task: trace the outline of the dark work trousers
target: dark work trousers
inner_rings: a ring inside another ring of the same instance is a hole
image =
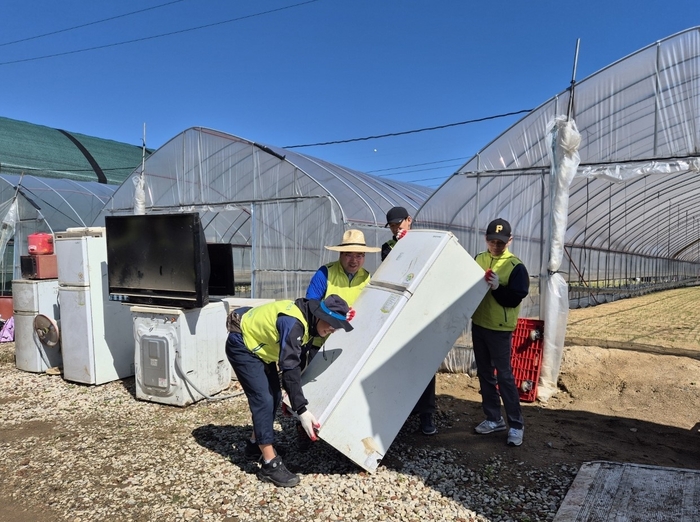
[[[255,436],[257,444],[273,444],[275,440],[273,424],[276,412],[282,397],[281,388],[276,363],[265,363],[245,347],[241,333],[230,333],[226,342],[226,354],[233,369],[246,395],[252,416]]]
[[[421,396],[418,400],[411,414],[428,414],[433,415],[436,408],[436,378],[434,375],[433,377]]]
[[[519,392],[516,387],[511,365],[511,352],[512,332],[495,331],[472,324],[472,340],[475,359],[482,397],[482,408],[487,420],[498,421],[501,417],[501,399],[505,410],[509,428],[522,429],[524,424],[520,402]]]

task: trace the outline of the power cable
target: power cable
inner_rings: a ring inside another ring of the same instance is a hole
[[[125,17],[164,7],[170,5],[181,2],[186,0],[175,0],[173,1],[147,8],[118,15],[111,17],[66,28],[21,39],[3,43],[0,43],[0,47],[15,44],[58,34],[81,28],[90,26]]]
[[[372,170],[364,172],[369,173],[373,173],[386,171],[391,170],[396,170],[406,168],[411,168],[420,166],[431,165],[439,163],[443,163],[468,159],[468,157],[458,157],[460,158],[455,158],[435,161],[423,163],[409,165],[379,169]],[[392,174],[387,174],[387,176]]]
[[[381,138],[398,136],[435,130],[468,124],[481,122],[511,116],[530,112],[534,109],[527,109],[518,111],[480,118],[459,122],[442,125],[392,133],[340,140],[287,146],[282,148],[288,149],[338,144],[362,141]]]
[[[170,36],[226,24],[265,15],[290,9],[304,5],[321,1],[319,0],[309,0],[299,3],[275,9],[269,10],[209,24],[151,36],[97,46],[47,55],[3,62],[0,62],[0,66],[39,60],[90,51],[113,47]]]

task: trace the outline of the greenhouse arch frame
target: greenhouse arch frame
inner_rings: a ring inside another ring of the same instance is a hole
[[[390,230],[384,227],[386,213],[392,206],[403,206],[413,214],[432,192],[430,188],[376,177],[282,148],[258,143],[225,133],[200,127],[193,127],[180,133],[150,155],[145,162],[143,176],[139,168],[113,195],[94,224],[103,225],[105,216],[130,214],[134,212],[139,183],[144,182],[144,213],[199,212],[208,242],[233,244],[237,294],[261,298],[288,299],[304,296],[311,276],[321,265],[337,259],[337,254],[323,247],[339,243],[345,230],[355,227],[363,232],[368,245],[378,246],[391,237]],[[381,261],[378,254],[367,254],[365,267],[372,272]]]
[[[700,27],[694,27],[653,43],[595,73],[546,101],[488,144],[439,187],[420,208],[415,218],[420,227],[452,230],[473,255],[485,249],[484,236],[487,223],[498,216],[512,223],[514,240],[512,250],[527,265],[531,278],[531,292],[522,305],[521,316],[544,318],[547,299],[547,283],[555,275],[566,280],[563,316],[569,307],[583,307],[663,289],[698,283],[700,278]],[[563,120],[576,129],[580,137],[572,179],[567,183],[564,209],[553,203],[562,190],[553,169]],[[553,272],[550,266],[557,224],[563,222],[562,262]],[[559,324],[553,364],[548,385],[556,386],[564,334]],[[447,361],[454,367],[470,367],[468,356]],[[545,365],[550,351],[545,343]],[[562,220],[555,217],[563,209]]]

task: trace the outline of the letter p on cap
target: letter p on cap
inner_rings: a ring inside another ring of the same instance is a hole
[[[502,231],[503,227],[503,226],[499,224],[500,225],[496,225],[496,229],[495,231],[496,233],[500,233]]]

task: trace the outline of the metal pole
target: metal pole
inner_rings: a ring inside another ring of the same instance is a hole
[[[571,121],[573,108],[574,100],[574,91],[576,80],[576,73],[579,51],[580,41],[579,37],[576,42],[575,54],[572,75],[568,108],[567,113],[567,119]]]

